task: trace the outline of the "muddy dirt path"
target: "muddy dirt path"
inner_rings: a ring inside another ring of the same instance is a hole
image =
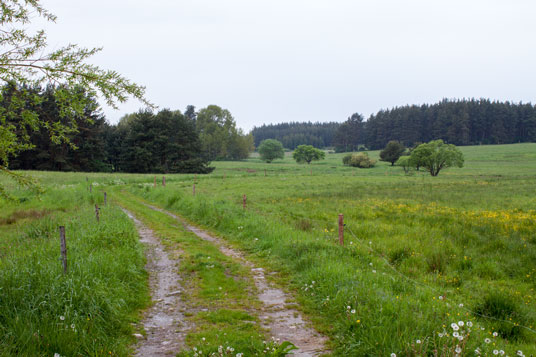
[[[170,259],[159,239],[155,237],[154,233],[128,211],[124,209],[122,210],[134,221],[140,237],[140,241],[145,244],[147,248],[146,252],[147,260],[146,269],[150,275],[149,279],[152,299],[154,304],[145,314],[143,324],[147,337],[137,336],[140,340],[136,346],[135,356],[161,356],[176,355],[184,346],[184,340],[189,327],[183,314],[185,306],[180,297],[181,289],[180,282],[181,278],[177,272],[179,261],[175,259]]]
[[[290,307],[288,303],[290,297],[280,289],[273,286],[266,280],[264,268],[257,268],[249,261],[244,256],[241,252],[231,248],[220,239],[207,233],[207,232],[187,223],[184,219],[170,212],[151,205],[145,204],[148,207],[152,209],[168,215],[179,221],[186,229],[192,232],[202,239],[212,242],[219,248],[222,253],[237,260],[237,261],[251,270],[258,293],[258,299],[264,304],[264,308],[259,312],[259,316],[262,322],[264,327],[268,329],[273,337],[282,341],[290,341],[298,348],[293,355],[302,357],[317,356],[330,352],[325,347],[328,338],[321,335],[307,324],[299,311]]]

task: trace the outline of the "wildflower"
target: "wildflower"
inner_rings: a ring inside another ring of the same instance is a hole
[[[372,270],[373,273],[376,273],[376,270]]]
[[[453,323],[452,322],[451,327],[454,331],[458,331],[459,330],[459,326],[455,323]]]
[[[438,335],[441,339],[444,335],[443,333],[438,333]]]
[[[524,356],[523,352],[520,350],[519,350],[515,353],[519,356]]]
[[[351,308],[351,306],[347,306],[347,310],[350,310]]]
[[[499,354],[502,355],[504,355],[505,354],[504,350],[499,350]]]
[[[458,324],[460,327],[464,326],[464,322],[463,321],[459,321]]]
[[[356,312],[355,308],[354,310],[353,308],[351,311],[352,314],[355,314]]]
[[[417,345],[418,344],[421,344],[421,340],[417,339],[419,340],[416,340]]]
[[[453,333],[453,337],[458,338],[460,336],[458,332],[456,331],[454,332]]]
[[[237,352],[236,357],[243,357],[243,353],[238,353]]]
[[[493,354],[496,355],[500,354],[499,353],[499,351],[497,350],[493,350]]]
[[[396,354],[395,353],[391,353],[390,357],[396,357]]]
[[[464,306],[463,302],[462,304],[461,302],[459,305],[460,308],[463,308]]]
[[[61,316],[59,317],[61,321],[64,321],[65,319],[65,317],[63,316]]]
[[[478,347],[474,352],[476,353],[474,354],[480,355],[481,353],[480,349]]]
[[[496,337],[498,336],[498,333],[497,332],[493,332],[493,336]]]
[[[58,353],[54,353],[54,357],[60,357],[62,356]]]
[[[474,324],[470,321],[469,321],[466,323],[468,327],[472,327],[473,325]]]
[[[483,341],[487,344],[488,344],[492,341],[488,338],[487,338]]]
[[[443,300],[443,296],[439,296],[439,300]]]
[[[456,346],[455,351],[455,352],[459,354],[460,352],[461,354],[462,349],[458,346]]]

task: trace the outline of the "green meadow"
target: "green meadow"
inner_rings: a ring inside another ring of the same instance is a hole
[[[16,202],[0,201],[0,355],[100,355],[104,354],[125,355],[131,352],[133,325],[149,302],[142,247],[136,240],[134,226],[116,205],[120,204],[138,212],[175,245],[184,250],[185,276],[205,265],[203,252],[209,249],[184,233],[173,233],[163,216],[141,209],[138,202],[146,201],[175,213],[226,239],[230,244],[244,251],[249,259],[274,272],[274,282],[293,294],[300,309],[328,337],[334,356],[410,356],[494,355],[536,354],[536,144],[460,147],[465,156],[465,167],[442,170],[437,178],[419,170],[406,175],[402,169],[380,161],[370,170],[342,166],[342,154],[326,153],[326,160],[298,166],[290,157],[266,165],[255,156],[245,161],[212,163],[217,169],[209,175],[166,175],[166,185],[153,186],[154,175],[28,172],[40,180],[46,192],[39,198],[11,186]],[[200,327],[186,338],[191,347],[198,345],[201,336],[214,334],[213,320],[229,329],[231,319],[255,321],[256,317],[229,310],[231,302],[222,300],[217,316],[195,314],[190,318]],[[225,282],[225,275],[208,275],[199,270],[200,287],[190,289],[192,297],[202,302],[217,299],[210,285]],[[66,225],[69,254],[69,274],[62,275],[57,225]],[[229,292],[240,305],[255,304],[237,293],[243,286],[230,280]],[[102,205],[102,191],[108,192],[108,205],[102,209],[101,223],[95,223],[94,204]],[[211,251],[229,270],[246,279],[247,273]],[[338,214],[344,214],[344,246],[338,245]],[[379,152],[368,153],[375,160]],[[253,343],[262,346],[262,337]],[[243,209],[243,194],[247,200]]]

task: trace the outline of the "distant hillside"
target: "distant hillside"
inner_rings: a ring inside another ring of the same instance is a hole
[[[284,148],[294,149],[299,145],[305,144],[321,148],[332,146],[333,138],[341,123],[332,122],[326,123],[316,123],[306,122],[304,123],[293,122],[287,123],[263,125],[260,127],[254,127],[251,133],[254,137],[256,148],[262,140],[269,139],[276,139],[283,143]]]

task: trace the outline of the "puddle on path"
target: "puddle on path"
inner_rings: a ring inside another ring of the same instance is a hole
[[[146,338],[140,340],[136,346],[134,356],[167,356],[174,355],[184,348],[184,340],[189,327],[183,314],[185,306],[180,297],[181,292],[180,277],[177,272],[179,260],[170,259],[159,239],[155,237],[154,233],[128,211],[124,209],[122,210],[134,221],[142,243],[146,246],[147,263],[146,268],[150,276],[149,280],[152,300],[154,304],[145,314],[143,325],[146,332]]]
[[[293,355],[302,357],[317,356],[330,352],[325,347],[328,338],[321,335],[306,323],[298,310],[291,308],[288,304],[289,296],[280,289],[271,286],[266,279],[264,269],[255,267],[252,263],[245,259],[244,255],[240,252],[227,246],[222,240],[207,233],[207,232],[189,224],[179,216],[167,211],[151,205],[145,204],[149,208],[166,214],[181,222],[186,229],[192,232],[202,239],[209,241],[217,245],[221,252],[230,257],[237,259],[239,263],[247,267],[251,270],[258,293],[259,300],[263,302],[264,308],[259,312],[259,316],[262,322],[264,327],[268,329],[273,337],[282,341],[290,341],[299,349],[294,351]]]

